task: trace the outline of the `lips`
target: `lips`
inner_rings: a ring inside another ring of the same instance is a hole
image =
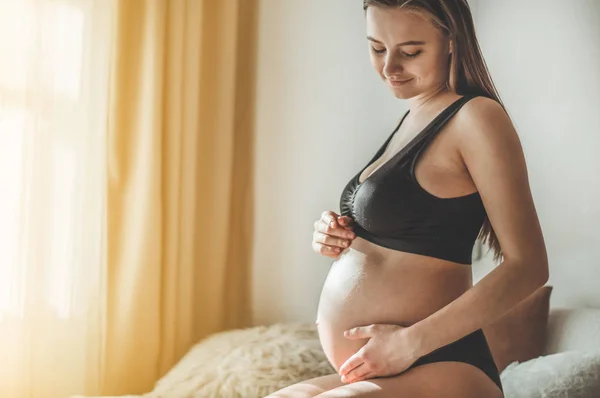
[[[412,80],[413,79],[407,79],[409,80],[396,81],[388,80],[391,85],[394,86],[400,86],[405,84]]]

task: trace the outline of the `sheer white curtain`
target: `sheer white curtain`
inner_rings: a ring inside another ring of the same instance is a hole
[[[0,388],[0,398],[62,398],[74,394],[94,391],[99,387],[102,356],[102,309],[104,262],[105,157],[106,115],[111,27],[111,0],[0,0]]]

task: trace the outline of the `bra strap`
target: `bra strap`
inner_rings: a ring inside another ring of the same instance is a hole
[[[459,109],[471,99],[477,96],[473,95],[465,95],[460,99],[456,101],[449,106],[443,111],[443,115],[431,126],[430,126],[429,130],[423,137],[415,146],[417,148],[413,148],[416,152],[414,158],[418,157],[422,150],[427,147],[439,132],[446,123],[452,118]]]

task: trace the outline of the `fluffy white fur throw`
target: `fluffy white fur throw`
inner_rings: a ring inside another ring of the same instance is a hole
[[[263,397],[286,386],[307,379],[336,372],[328,362],[320,345],[315,325],[300,323],[281,323],[268,326],[262,326],[218,333],[208,337],[199,343],[166,375],[157,384],[155,390],[148,396],[159,398],[198,398],[203,397],[244,398]]]
[[[539,357],[522,363],[514,362],[508,365],[501,374],[502,383],[507,398],[600,398],[600,351],[588,352],[572,350]]]

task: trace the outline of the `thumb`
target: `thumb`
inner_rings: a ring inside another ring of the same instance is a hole
[[[341,216],[338,218],[338,222],[343,225],[346,226],[347,226],[351,225],[353,221],[350,217],[345,216]]]

